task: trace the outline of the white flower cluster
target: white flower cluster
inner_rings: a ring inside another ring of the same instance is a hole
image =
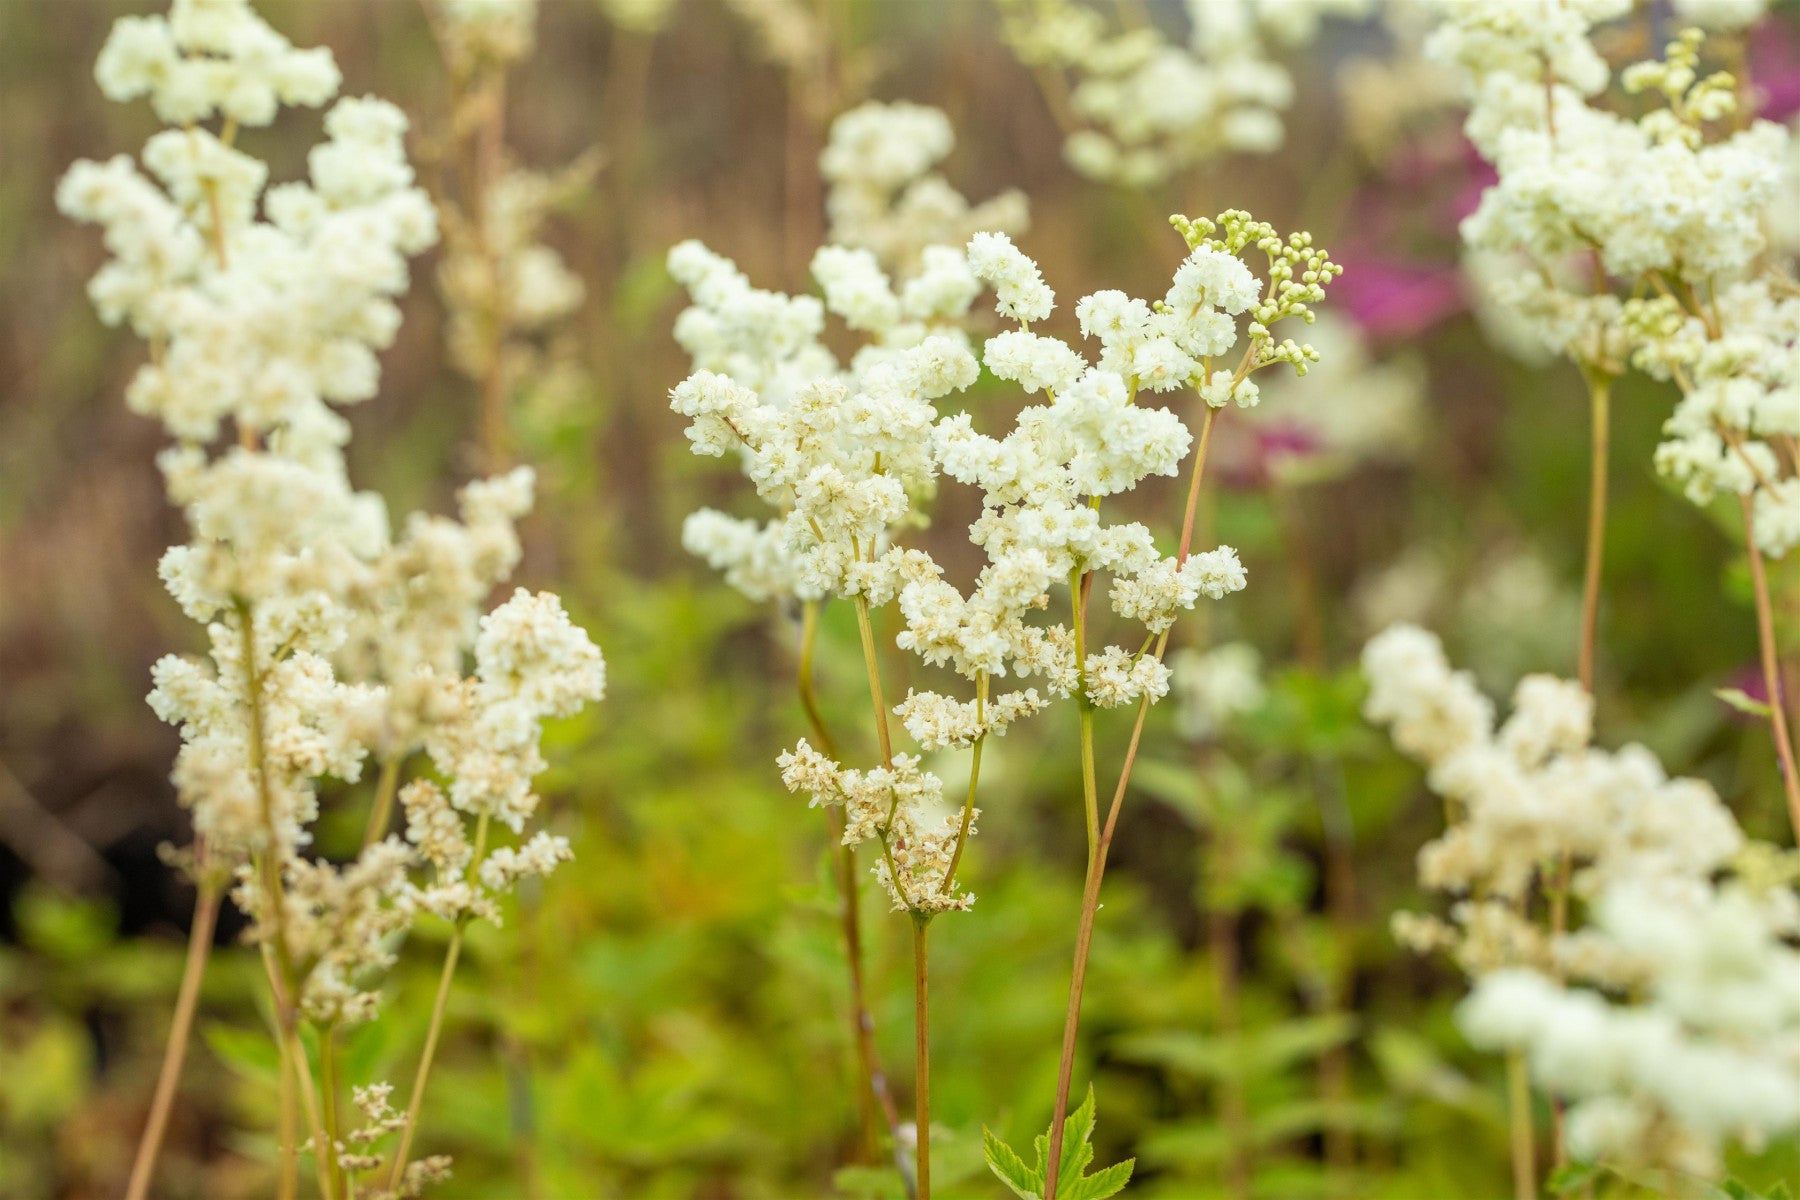
[[[812,270],[826,297],[790,296],[755,288],[733,263],[691,240],[670,250],[669,269],[695,301],[676,321],[675,335],[698,369],[672,396],[677,411],[696,419],[690,434],[697,453],[738,455],[762,498],[781,515],[759,522],[703,508],[684,523],[683,544],[754,600],[787,595],[813,600],[835,589],[834,580],[911,515],[912,500],[930,489],[930,400],[973,383],[980,369],[959,326],[982,287],[960,249],[937,246],[926,249],[923,269],[897,292],[870,250],[828,246],[817,251]],[[821,341],[827,311],[874,339],[845,367]],[[857,547],[841,539],[832,550],[816,546],[827,528],[855,533]],[[829,463],[836,473],[815,471]]]
[[[478,208],[479,216],[457,213],[445,223],[445,251],[437,273],[451,324],[447,335],[454,363],[471,378],[481,379],[498,369],[507,380],[528,375],[532,360],[520,339],[542,334],[579,309],[585,297],[585,287],[556,250],[538,240],[551,207],[572,187],[585,182],[591,172],[579,164],[559,178],[524,169],[509,170],[492,183]]]
[[[330,406],[368,399],[378,389],[378,352],[394,338],[411,257],[435,240],[434,216],[403,155],[404,116],[383,100],[341,100],[326,116],[327,139],[309,154],[310,181],[264,189],[266,168],[230,146],[230,125],[217,134],[195,126],[156,133],[143,154],[154,183],[125,158],[73,166],[58,194],[66,213],[103,225],[111,257],[90,288],[105,319],[130,322],[153,348],[128,395],[135,409],[158,418],[179,442],[160,457],[171,500],[185,509],[193,540],[166,553],[160,572],[186,613],[208,627],[210,662],[170,655],[155,665],[151,707],[183,733],[173,779],[210,860],[238,868],[237,901],[253,919],[252,937],[277,947],[303,1014],[320,1022],[367,1019],[376,1003],[366,981],[391,961],[394,937],[420,908],[444,909],[411,875],[419,860],[406,841],[377,837],[344,867],[305,858],[323,778],[358,781],[372,756],[391,769],[422,747],[449,783],[448,809],[432,822],[439,844],[460,833],[464,815],[520,830],[536,805],[529,780],[540,771],[539,724],[600,697],[605,683],[600,653],[550,596],[522,593],[483,618],[480,609],[520,556],[514,522],[531,507],[529,470],[470,485],[460,493],[461,521],[415,514],[395,539],[381,497],[351,489],[343,451],[350,427]],[[166,27],[179,47],[219,63],[260,64],[271,54],[323,60],[330,83],[308,100],[321,103],[336,86],[328,52],[292,52],[240,3],[178,1]],[[535,841],[464,857],[490,896],[523,873],[548,869],[567,848]],[[100,72],[117,91],[120,39],[140,38],[159,18],[121,20]],[[237,444],[215,446],[228,425]]]
[[[1275,340],[1269,325],[1292,316],[1305,319],[1339,269],[1302,234],[1282,240],[1271,228],[1234,211],[1215,222],[1175,220],[1189,246],[1164,299],[1152,305],[1115,291],[1092,294],[1076,305],[1084,333],[1101,344],[1097,365],[1076,347],[1025,328],[1050,316],[1056,300],[1037,265],[1001,233],[977,233],[956,265],[994,288],[997,311],[1020,325],[988,338],[981,356],[991,373],[1041,395],[1000,439],[978,432],[968,412],[940,415],[935,403],[975,382],[980,366],[961,334],[941,331],[840,370],[815,340],[824,307],[881,336],[909,311],[866,252],[827,247],[814,261],[825,305],[754,290],[732,265],[691,242],[675,248],[671,266],[697,298],[676,332],[702,367],[670,393],[696,454],[738,456],[761,498],[782,515],[761,526],[703,511],[688,522],[686,542],[751,594],[847,598],[861,607],[896,606],[902,625],[896,644],[973,682],[974,700],[915,690],[895,710],[916,742],[927,750],[971,747],[1066,696],[1097,709],[1156,701],[1170,689],[1162,642],[1180,611],[1244,588],[1247,576],[1233,548],[1164,557],[1143,523],[1102,521],[1101,502],[1154,475],[1175,476],[1193,441],[1178,415],[1138,403],[1141,392],[1191,387],[1204,405],[1255,402],[1253,371],[1282,362],[1302,371],[1317,356],[1313,348]],[[942,785],[901,755],[865,774],[846,770],[803,745],[782,760],[787,785],[850,812],[848,842],[877,837],[884,847],[880,872],[897,906],[923,913],[958,904],[948,874],[967,825],[935,812]],[[982,511],[969,533],[986,558],[966,595],[924,551],[895,544],[942,477],[981,489]],[[1145,627],[1143,645],[1088,648],[1082,633],[1095,573],[1105,573],[1113,613]],[[1045,622],[1051,590],[1064,585],[1081,615],[1067,623]],[[990,695],[991,682],[1011,676],[1040,678],[1043,685]],[[1268,260],[1266,286],[1241,259],[1252,246]],[[1214,365],[1244,341],[1235,366]],[[974,297],[967,289],[957,296],[959,313]]]
[[[147,96],[159,118],[173,127],[203,121],[217,115],[240,125],[269,125],[281,105],[318,107],[335,94],[341,78],[331,54],[326,49],[299,50],[252,12],[249,0],[175,0],[168,16],[124,17],[116,21],[96,63],[96,80],[107,98],[120,103]]]
[[[1670,44],[1663,60],[1634,64],[1616,77],[1623,91],[1655,95],[1660,101],[1634,120],[1589,101],[1616,81],[1590,40],[1592,25],[1627,11],[1625,0],[1584,0],[1537,15],[1505,0],[1480,0],[1447,8],[1448,19],[1429,41],[1432,52],[1463,70],[1474,92],[1468,132],[1500,176],[1462,227],[1466,243],[1482,263],[1484,291],[1511,325],[1596,375],[1617,375],[1629,365],[1678,385],[1683,395],[1656,455],[1657,466],[1703,505],[1721,492],[1753,499],[1752,531],[1762,552],[1780,557],[1800,541],[1800,488],[1792,469],[1800,416],[1800,308],[1787,281],[1787,248],[1769,240],[1791,192],[1792,133],[1774,122],[1742,118],[1737,79],[1701,71],[1702,34],[1692,28]],[[1693,5],[1695,19],[1720,28],[1736,28],[1759,16],[1763,4]],[[1504,256],[1524,265],[1511,273],[1490,266]]]
[[[446,41],[453,72],[466,74],[490,66],[502,67],[527,57],[534,46],[537,0],[443,0],[438,10],[441,15],[439,31]]]
[[[1800,900],[1789,885],[1759,887],[1735,879],[1717,886],[1702,884],[1682,896],[1642,883],[1613,885],[1596,899],[1593,924],[1572,939],[1568,976],[1586,986],[1572,986],[1552,974],[1521,968],[1499,970],[1480,978],[1459,1012],[1459,1022],[1473,1043],[1486,1049],[1523,1051],[1538,1084],[1571,1100],[1566,1127],[1570,1151],[1580,1158],[1636,1166],[1666,1167],[1705,1179],[1721,1175],[1724,1146],[1732,1142],[1755,1149],[1800,1127],[1800,956],[1791,943],[1800,930]],[[1584,969],[1583,960],[1605,965],[1599,973]]]
[[[803,741],[778,758],[783,783],[790,791],[810,795],[812,806],[841,805],[845,816],[844,844],[853,846],[872,839],[879,841],[882,853],[874,871],[896,910],[928,915],[949,911],[967,911],[975,901],[973,894],[957,890],[949,873],[964,826],[962,813],[944,808],[941,779],[921,769],[917,757],[895,754],[891,767],[878,767],[868,771],[844,770]],[[979,810],[969,810],[967,833],[973,833]]]
[[[1512,715],[1496,729],[1494,708],[1467,673],[1451,669],[1436,638],[1415,626],[1395,626],[1365,647],[1366,716],[1390,727],[1396,746],[1428,767],[1430,785],[1445,801],[1449,827],[1418,856],[1422,883],[1455,897],[1448,919],[1400,913],[1395,932],[1417,949],[1450,949],[1476,982],[1462,1013],[1463,1026],[1477,1046],[1525,1050],[1539,1084],[1574,1101],[1568,1127],[1572,1151],[1585,1158],[1717,1174],[1721,1143],[1732,1138],[1752,1144],[1800,1124],[1800,956],[1782,942],[1800,931],[1800,899],[1784,881],[1758,880],[1748,865],[1774,850],[1750,845],[1711,787],[1694,779],[1668,779],[1652,753],[1636,745],[1611,753],[1590,746],[1592,700],[1578,685],[1546,676],[1527,676],[1516,689]],[[1592,920],[1574,931],[1546,931],[1528,917],[1531,891],[1556,887],[1556,863],[1570,862],[1569,886]]]
[[[432,26],[450,71],[450,108],[443,124],[441,157],[460,169],[441,172],[435,198],[445,239],[436,275],[448,318],[446,337],[452,365],[480,386],[482,418],[481,443],[490,469],[510,463],[509,408],[530,380],[572,381],[581,375],[563,341],[552,340],[560,323],[581,307],[586,289],[557,251],[540,239],[551,212],[591,183],[599,158],[590,152],[554,174],[516,167],[504,141],[506,77],[532,51],[537,0],[456,0],[443,6]]]
[[[929,247],[958,247],[980,230],[1022,234],[1029,218],[1025,196],[1014,189],[974,206],[935,169],[953,151],[954,134],[947,116],[938,109],[906,102],[868,102],[835,118],[819,166],[825,182],[830,241],[835,245],[870,250],[881,264],[907,281],[930,265],[922,260]]]
[[[1079,0],[1006,0],[1003,7],[1005,37],[1026,66],[1055,75],[1055,89],[1067,89],[1065,157],[1082,174],[1136,186],[1147,186],[1226,153],[1267,153],[1279,148],[1284,136],[1281,114],[1292,101],[1295,86],[1289,71],[1269,56],[1273,47],[1293,47],[1313,39],[1323,16],[1361,17],[1374,7],[1372,0],[1185,0],[1191,30],[1186,44],[1172,40],[1148,20],[1116,32],[1099,12]]]
[[[1187,648],[1177,652],[1171,660],[1172,687],[1176,698],[1176,726],[1182,737],[1197,741],[1214,737],[1234,719],[1262,708],[1269,695],[1262,674],[1261,658],[1254,647],[1244,642],[1232,642],[1204,651]]]

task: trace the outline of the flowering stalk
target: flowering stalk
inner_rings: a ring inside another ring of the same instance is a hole
[[[365,849],[386,837],[391,824],[394,800],[397,793],[402,764],[399,756],[392,756],[383,761],[362,844]]]
[[[316,1143],[313,1148],[315,1156],[322,1156],[330,1195],[349,1199],[348,1185],[339,1157],[340,1132],[339,1105],[340,1086],[337,1068],[337,1027],[334,1021],[319,1030],[320,1090],[322,1101],[322,1119],[323,1145]]]
[[[211,950],[223,885],[203,869],[204,849],[197,847],[195,855],[197,894],[184,969],[150,1113],[138,1147],[126,1193],[126,1200],[146,1200],[184,1064],[188,1040],[198,1007],[199,992]]]
[[[174,0],[169,15],[118,20],[95,68],[100,88],[115,101],[146,97],[164,123],[141,157],[76,163],[57,190],[64,212],[104,227],[110,258],[89,289],[107,323],[129,322],[152,346],[127,395],[132,408],[160,420],[176,442],[158,458],[170,499],[184,509],[192,540],[167,552],[159,570],[173,598],[211,636],[207,661],[171,654],[156,663],[150,706],[183,737],[172,779],[205,850],[207,876],[233,877],[269,982],[279,1063],[276,1195],[297,1194],[303,1114],[322,1198],[348,1200],[353,1174],[379,1164],[367,1147],[403,1123],[385,1109],[386,1084],[351,1089],[373,1126],[345,1133],[336,1038],[380,1011],[380,977],[416,913],[493,918],[505,890],[569,857],[567,842],[544,833],[488,854],[474,875],[463,820],[497,817],[518,835],[535,809],[543,720],[571,714],[604,690],[604,660],[551,595],[523,592],[482,616],[489,595],[520,557],[514,522],[531,506],[529,471],[471,484],[459,493],[460,521],[417,514],[397,537],[380,496],[353,491],[343,448],[351,429],[335,407],[371,398],[379,388],[379,354],[395,337],[411,259],[436,241],[434,213],[405,158],[405,115],[376,98],[338,101],[325,117],[325,139],[308,153],[306,179],[268,187],[268,167],[233,147],[238,126],[271,124],[283,105],[324,105],[341,81],[328,50],[297,50],[240,0]],[[406,787],[407,840],[386,836],[383,818],[355,860],[340,865],[307,857],[324,777],[356,783],[369,762],[383,763],[374,816],[391,802],[407,755],[423,749],[449,793],[424,780]],[[192,946],[167,1061],[179,1062],[205,958]],[[151,1119],[159,1131],[133,1171],[147,1193],[174,1077],[167,1069]],[[406,1165],[398,1187],[411,1195],[448,1173],[446,1158]],[[300,1036],[303,1023],[320,1035],[323,1104]]]
[[[1610,403],[1612,375],[1598,368],[1584,366],[1582,373],[1589,392],[1591,421],[1590,456],[1590,489],[1585,558],[1582,612],[1578,653],[1578,680],[1589,693],[1593,694],[1596,651],[1596,634],[1601,592],[1608,497]]]
[[[1536,1200],[1536,1155],[1529,1078],[1524,1055],[1517,1050],[1506,1055],[1511,1162],[1512,1167],[1514,1200]]]
[[[1758,628],[1760,661],[1769,708],[1769,724],[1778,755],[1790,822],[1796,836],[1800,839],[1800,771],[1797,771],[1783,691],[1767,576],[1762,553],[1756,538],[1754,505],[1748,494],[1740,496]]]
[[[837,862],[837,879],[841,902],[840,914],[850,981],[852,1031],[859,1075],[858,1104],[864,1150],[872,1155],[877,1152],[876,1107],[885,1124],[891,1143],[899,1153],[897,1111],[875,1051],[873,1019],[867,1006],[855,846],[843,843],[844,819],[837,808],[826,809]],[[801,703],[814,734],[826,754],[835,759],[839,754],[817,702],[813,669],[819,610],[817,600],[806,600],[802,606],[802,625],[797,682]]]
[[[912,915],[913,935],[913,963],[915,1011],[915,1179],[917,1200],[930,1200],[931,1191],[930,1168],[929,1029],[928,1020],[929,999],[927,935],[932,915],[915,911]]]
[[[443,1023],[450,991],[461,949],[468,917],[460,915],[453,925],[451,937],[446,948],[425,1040],[413,1081],[410,1100],[388,1181],[389,1190],[397,1189],[405,1175],[410,1149],[423,1105],[423,1100]],[[489,817],[485,813],[477,821],[475,841],[468,869],[471,875],[476,874],[485,854],[489,830]]]
[[[1056,1093],[1049,1132],[1050,1146],[1046,1161],[1044,1200],[1055,1200],[1086,972],[1106,861],[1121,804],[1128,785],[1151,698],[1147,692],[1139,703],[1125,757],[1104,826],[1091,837],[1076,939],[1070,989],[1061,1046]],[[1181,539],[1175,560],[1184,565],[1188,558],[1211,433],[1218,410],[1208,406],[1203,418],[1202,431],[1186,498]],[[1082,704],[1084,720],[1084,792],[1092,787],[1091,706]],[[1170,636],[1166,628],[1158,638],[1151,657],[1162,660]]]

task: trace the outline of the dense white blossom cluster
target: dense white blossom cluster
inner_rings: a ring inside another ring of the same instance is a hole
[[[1467,131],[1499,174],[1462,230],[1499,323],[1578,363],[1590,376],[1611,377],[1631,366],[1677,384],[1683,395],[1656,455],[1657,466],[1702,505],[1720,493],[1753,498],[1752,534],[1763,552],[1779,557],[1800,540],[1800,485],[1792,479],[1796,433],[1800,435],[1800,308],[1787,281],[1791,247],[1770,239],[1791,196],[1792,131],[1741,112],[1740,79],[1703,69],[1704,36],[1691,28],[1670,44],[1663,60],[1637,63],[1616,74],[1593,46],[1592,27],[1629,10],[1625,0],[1584,0],[1536,13],[1504,0],[1449,5],[1427,49],[1465,74],[1474,100]],[[1767,6],[1754,2],[1678,4],[1680,15],[1711,28],[1741,29]],[[1612,86],[1656,100],[1634,118],[1598,100]]]
[[[437,9],[440,36],[445,38],[453,72],[467,75],[486,66],[504,66],[527,57],[534,47],[537,0],[444,0]]]
[[[1522,679],[1504,724],[1468,673],[1451,669],[1436,638],[1415,626],[1395,626],[1370,642],[1363,655],[1369,719],[1389,726],[1396,746],[1428,768],[1430,785],[1445,801],[1448,828],[1418,856],[1421,883],[1454,898],[1447,918],[1402,913],[1395,931],[1417,949],[1449,949],[1475,981],[1461,1020],[1476,1045],[1525,1052],[1539,1085],[1572,1101],[1568,1127],[1571,1150],[1583,1158],[1716,1175],[1725,1141],[1753,1144],[1800,1124],[1800,956],[1784,941],[1800,931],[1800,898],[1780,873],[1755,867],[1779,852],[1748,841],[1710,786],[1693,779],[1668,779],[1653,754],[1637,745],[1612,753],[1591,747],[1592,698],[1576,684],[1541,675]],[[1541,927],[1528,911],[1534,891],[1554,892],[1560,862],[1570,863],[1569,889],[1591,921],[1572,930]]]
[[[526,374],[533,363],[523,339],[539,336],[579,309],[585,297],[585,287],[556,250],[539,240],[549,210],[572,184],[584,183],[589,173],[580,163],[560,178],[524,169],[508,170],[489,186],[476,214],[451,213],[445,224],[445,248],[437,273],[451,323],[447,334],[453,361],[469,377],[480,379],[497,369],[508,379]]]
[[[1282,115],[1295,94],[1293,77],[1271,54],[1312,40],[1325,16],[1361,17],[1373,9],[1373,0],[1185,0],[1189,31],[1186,41],[1172,39],[1147,19],[1117,30],[1097,9],[1080,0],[1004,0],[1004,34],[1021,61],[1045,77],[1066,128],[1065,157],[1082,174],[1138,186],[1153,184],[1223,153],[1271,153],[1284,138]]]
[[[231,124],[214,133],[191,123],[217,111],[232,121],[269,121],[256,88],[315,105],[329,98],[337,79],[328,51],[293,51],[239,1],[178,0],[169,18],[122,18],[98,69],[109,95],[149,94],[163,118],[185,126],[154,134],[142,155],[149,179],[126,157],[74,165],[58,192],[65,213],[103,226],[111,256],[90,287],[104,319],[129,323],[152,348],[128,395],[178,441],[159,458],[171,500],[185,510],[193,540],[166,553],[160,570],[171,593],[210,635],[207,661],[172,654],[155,665],[151,706],[183,734],[173,778],[210,862],[238,869],[237,900],[253,920],[251,937],[271,947],[290,973],[299,1012],[322,1023],[367,1019],[376,1004],[370,987],[415,911],[492,914],[491,898],[522,874],[548,870],[568,849],[543,835],[521,847],[450,851],[467,820],[520,830],[534,810],[540,723],[599,698],[605,685],[600,653],[551,596],[522,592],[484,617],[480,610],[520,557],[514,522],[531,507],[532,477],[527,469],[465,487],[458,520],[415,513],[396,537],[381,497],[352,489],[343,453],[350,426],[331,407],[371,398],[409,280],[408,260],[436,240],[435,219],[403,154],[404,115],[380,99],[342,99],[325,117],[327,139],[308,155],[309,181],[268,187],[263,164],[233,148]],[[358,781],[372,759],[393,768],[422,748],[448,785],[435,811],[416,784],[408,808],[410,841],[373,836],[358,858],[340,867],[306,857],[322,779]],[[454,907],[439,896],[452,860],[477,893]],[[164,36],[180,55],[165,62],[143,48]],[[421,859],[437,866],[435,884],[415,881]],[[277,79],[312,79],[301,93]]]
[[[1205,651],[1185,648],[1171,657],[1171,684],[1176,704],[1176,725],[1180,735],[1193,741],[1214,738],[1236,718],[1261,709],[1269,693],[1263,678],[1261,658],[1254,646],[1244,642],[1230,642]]]
[[[947,116],[938,109],[906,102],[868,102],[835,118],[819,166],[827,185],[826,206],[832,244],[872,251],[881,265],[907,281],[930,265],[922,260],[929,247],[959,247],[980,230],[1022,234],[1028,219],[1026,199],[1014,189],[978,204],[972,204],[935,169],[954,150],[954,133]]]
[[[1037,265],[1002,233],[978,232],[944,269],[993,288],[998,313],[1018,325],[987,338],[979,359],[954,325],[914,330],[841,369],[816,339],[827,309],[863,331],[890,338],[917,311],[896,294],[868,252],[828,246],[813,262],[824,302],[758,291],[729,263],[692,242],[675,248],[670,266],[697,300],[676,329],[700,369],[670,393],[696,454],[737,457],[761,498],[781,515],[763,526],[704,511],[688,521],[686,542],[754,596],[842,597],[864,607],[894,606],[902,625],[895,643],[973,683],[974,700],[915,690],[894,711],[925,750],[968,747],[1065,697],[1093,709],[1156,701],[1169,691],[1169,670],[1150,646],[1203,597],[1217,599],[1246,586],[1245,570],[1231,547],[1165,557],[1146,525],[1102,520],[1102,502],[1153,476],[1176,475],[1194,440],[1175,412],[1139,403],[1143,393],[1189,388],[1206,407],[1255,404],[1255,371],[1283,362],[1303,373],[1318,352],[1270,333],[1277,320],[1306,318],[1339,269],[1302,234],[1282,240],[1271,228],[1233,211],[1215,222],[1175,220],[1189,248],[1163,298],[1153,304],[1112,291],[1089,295],[1076,306],[1083,334],[1099,344],[1095,363],[1079,347],[1027,328],[1051,315],[1056,299]],[[804,746],[783,760],[787,786],[850,811],[846,841],[881,840],[882,876],[896,905],[918,912],[963,904],[947,880],[965,820],[935,812],[942,785],[899,755],[872,773],[853,773]],[[943,478],[980,489],[983,510],[968,532],[987,560],[965,594],[924,551],[897,542]],[[982,366],[1034,396],[1002,438],[979,433],[969,412],[939,413],[938,405],[975,382]],[[1081,633],[1098,574],[1115,615],[1145,630],[1140,646],[1087,646]],[[1065,624],[1045,620],[1052,590],[1064,586],[1081,613]],[[990,684],[1011,677],[1042,682],[990,695]],[[1253,249],[1268,263],[1263,281],[1242,260]],[[957,289],[955,315],[968,309],[978,285]]]
[[[444,240],[436,274],[447,317],[446,339],[451,363],[480,387],[482,418],[481,441],[490,469],[511,462],[508,411],[529,380],[571,381],[580,375],[564,342],[553,341],[560,324],[579,309],[585,297],[584,285],[542,236],[551,212],[591,182],[600,161],[590,152],[554,174],[518,167],[505,143],[507,74],[533,50],[536,0],[460,0],[443,6],[432,26],[450,74],[449,107],[440,135],[447,145],[440,152],[453,169],[440,172],[435,199]]]

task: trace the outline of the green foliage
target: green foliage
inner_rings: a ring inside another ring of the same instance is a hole
[[[1095,1127],[1095,1100],[1091,1084],[1083,1103],[1065,1119],[1058,1163],[1056,1195],[1062,1200],[1103,1200],[1122,1191],[1132,1175],[1135,1160],[1126,1160],[1088,1175],[1087,1169],[1095,1154],[1090,1141]],[[1049,1132],[1034,1138],[1035,1163],[1028,1167],[1020,1156],[986,1128],[983,1133],[984,1154],[990,1170],[1022,1200],[1040,1200],[1044,1195],[1050,1150]]]
[[[1793,1200],[1793,1193],[1785,1182],[1778,1182],[1766,1191],[1756,1190],[1736,1179],[1727,1179],[1716,1193],[1725,1200]]]

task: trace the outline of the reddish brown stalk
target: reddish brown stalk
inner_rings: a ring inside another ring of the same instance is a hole
[[[827,806],[826,813],[835,854],[837,881],[841,897],[840,917],[850,977],[852,1033],[859,1069],[858,1106],[863,1150],[872,1160],[878,1149],[877,1109],[886,1126],[891,1144],[898,1145],[898,1112],[874,1047],[874,1023],[867,1004],[855,848],[843,845],[844,819],[841,810]],[[813,671],[818,615],[817,601],[804,603],[797,684],[802,706],[821,750],[834,761],[839,758],[836,742],[824,720],[816,698]]]
[[[1057,1088],[1049,1134],[1044,1200],[1055,1200],[1083,993],[1106,858],[1134,766],[1150,701],[1147,694],[1140,703],[1109,812],[1097,840],[1091,841],[1059,1064]],[[1193,531],[1210,438],[1217,411],[1208,406],[1185,505],[1182,533],[1176,562],[1185,563],[1191,549]],[[1167,647],[1170,631],[1164,631],[1157,640],[1153,655],[1160,660]]]
[[[203,849],[196,852],[195,875],[201,879],[190,931],[186,962],[150,1114],[139,1144],[126,1194],[127,1200],[143,1200],[147,1196],[173,1104],[198,1003],[200,989],[211,948],[221,897],[221,886],[204,878]]]
[[[1800,843],[1800,778],[1797,774],[1782,690],[1778,651],[1774,633],[1770,596],[1762,553],[1755,540],[1753,503],[1749,495],[1740,495],[1758,625],[1761,664],[1770,710],[1769,719],[1778,755],[1788,810],[1796,841]]]

